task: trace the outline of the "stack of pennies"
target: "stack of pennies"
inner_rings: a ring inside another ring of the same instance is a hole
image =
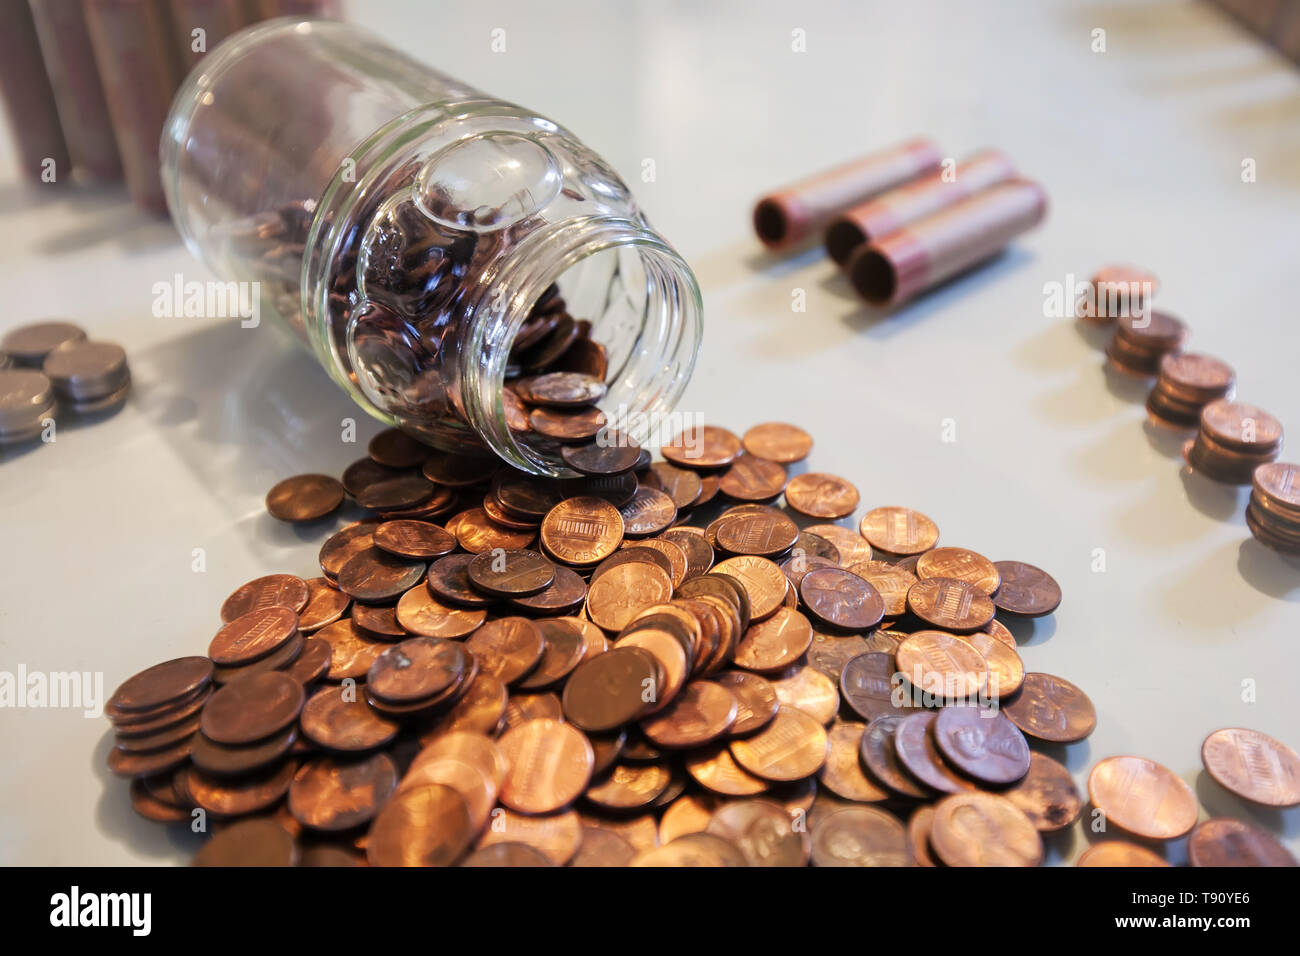
[[[41,434],[46,422],[56,411],[57,401],[51,382],[43,373],[29,368],[0,369],[0,445],[15,443],[31,440]]]
[[[61,401],[71,410],[80,413],[94,413],[120,407],[125,401],[130,388],[130,375],[126,360],[126,354],[122,347],[114,343],[77,340],[64,343],[47,354],[43,363],[43,371],[49,377]]]
[[[1112,366],[1125,373],[1143,377],[1155,376],[1164,355],[1179,350],[1187,331],[1184,323],[1170,314],[1152,309],[1147,311],[1119,316],[1114,336],[1106,349],[1106,354]]]
[[[661,448],[662,462],[621,440],[574,445],[587,472],[567,479],[536,478],[480,458],[436,452],[393,432],[381,432],[339,482],[353,503],[372,512],[331,535],[320,548],[320,577],[264,574],[231,593],[202,664],[204,700],[166,743],[142,733],[129,761],[120,738],[109,765],[133,781],[133,806],[152,820],[186,819],[201,809],[214,823],[195,864],[548,866],[813,865],[825,866],[1039,864],[1045,834],[1070,826],[1085,800],[1051,750],[1091,734],[1097,715],[1084,692],[1062,677],[1027,670],[1005,621],[1053,613],[1062,595],[1051,575],[1022,561],[992,561],[967,548],[938,546],[938,527],[921,513],[895,506],[870,511],[852,528],[859,491],[841,476],[810,472],[790,480],[785,467],[806,457],[813,440],[796,426],[767,422],[740,436],[714,425],[692,429]],[[144,673],[124,683],[110,716],[155,708],[197,691]],[[278,516],[315,515],[334,499],[319,475],[280,483],[267,504]],[[140,703],[139,686],[167,685]]]
[[[1160,361],[1158,378],[1146,401],[1146,408],[1153,422],[1175,428],[1189,429],[1197,427],[1202,409],[1213,400],[1232,397],[1235,384],[1235,374],[1232,368],[1218,359],[1203,354],[1175,352],[1164,355]]]
[[[1114,265],[1102,268],[1094,275],[1076,305],[1075,313],[1077,317],[1100,324],[1107,324],[1123,316],[1140,315],[1150,306],[1150,300],[1159,286],[1157,277],[1145,269],[1127,265]]]
[[[40,369],[46,357],[59,346],[86,340],[86,331],[73,323],[57,320],[51,320],[27,324],[11,330],[0,341],[0,350],[9,356],[16,365]]]
[[[1256,468],[1276,459],[1282,446],[1283,430],[1281,423],[1269,413],[1252,405],[1220,399],[1209,403],[1202,409],[1198,434],[1183,445],[1183,457],[1193,470],[1214,480],[1229,484],[1243,485],[1252,483]]]
[[[1257,540],[1276,551],[1291,554],[1300,554],[1300,465],[1272,461],[1256,468],[1252,480],[1252,491],[1246,512],[1247,525]]]

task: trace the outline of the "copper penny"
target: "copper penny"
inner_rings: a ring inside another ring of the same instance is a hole
[[[429,502],[434,498],[436,489],[434,484],[420,475],[408,474],[367,485],[356,497],[356,501],[361,507],[385,513],[401,511],[416,508]]]
[[[838,568],[824,568],[812,571],[802,577],[799,587],[799,594],[808,610],[823,624],[847,630],[866,630],[880,623],[884,613],[884,600],[876,589],[868,582],[852,572]]]
[[[316,474],[305,474],[285,479],[275,485],[266,495],[266,507],[271,516],[284,521],[299,522],[316,520],[332,513],[341,506],[344,496],[344,487],[339,481],[331,476]]]
[[[401,596],[396,607],[396,618],[401,627],[408,633],[419,636],[452,639],[462,638],[474,632],[486,620],[486,610],[454,607],[443,604],[434,598],[427,587],[417,584]]]
[[[665,846],[644,850],[630,863],[631,867],[743,867],[751,865],[739,848],[729,841],[715,834],[701,832],[683,835]]]
[[[806,558],[819,558],[828,562],[826,566],[839,567],[841,562],[839,551],[830,541],[816,534],[806,530],[801,531],[791,553],[793,561],[800,557]]]
[[[735,666],[760,673],[779,673],[795,663],[810,647],[813,636],[812,627],[804,616],[797,611],[781,607],[771,617],[751,625],[735,649],[734,660]]]
[[[541,659],[546,646],[541,630],[529,619],[521,617],[508,617],[486,622],[467,639],[465,646],[478,660],[483,673],[491,675],[507,685],[516,683],[533,670]]]
[[[582,843],[576,856],[571,860],[569,865],[575,867],[626,867],[637,854],[636,848],[620,835],[610,830],[585,825],[582,830]]]
[[[514,384],[517,391],[524,401],[534,405],[563,408],[594,405],[605,395],[606,388],[603,382],[590,376],[571,372],[554,372],[517,380]]]
[[[845,564],[846,568],[872,585],[881,596],[884,606],[883,615],[894,618],[906,613],[906,596],[911,587],[917,583],[918,578],[907,570],[883,561],[868,560],[853,564]]]
[[[807,714],[794,708],[782,706],[771,723],[751,737],[733,740],[730,745],[732,755],[742,768],[763,779],[778,782],[798,780],[815,774],[825,762],[828,748],[828,738],[823,726]]]
[[[840,698],[834,681],[810,667],[797,666],[779,676],[770,676],[769,680],[781,706],[794,708],[802,711],[824,725],[829,724],[839,710]]]
[[[642,484],[637,490],[632,499],[619,509],[623,521],[624,533],[629,536],[643,537],[661,532],[673,522],[678,513],[671,497],[665,492]]]
[[[792,478],[784,491],[786,502],[793,510],[812,517],[830,519],[840,518],[849,515],[857,508],[859,501],[859,492],[851,483],[840,477],[824,473],[807,472]]]
[[[1264,806],[1285,807],[1300,805],[1300,756],[1285,744],[1261,732],[1240,728],[1226,728],[1210,733],[1202,744],[1201,754],[1203,763],[1207,771],[1221,786],[1242,798]]]
[[[210,683],[214,666],[207,657],[194,657],[180,658],[155,665],[124,681],[115,691],[105,707],[111,717],[114,711],[129,712],[147,711],[173,702],[200,691]]]
[[[568,498],[598,498],[613,505],[617,508],[630,501],[639,485],[636,474],[632,470],[613,475],[601,476],[584,476],[562,479],[559,486]]]
[[[907,834],[900,820],[877,808],[868,806],[848,806],[819,819],[811,831],[811,857],[816,867],[902,867],[910,864]]]
[[[720,477],[719,490],[732,499],[748,502],[766,502],[775,499],[784,491],[787,481],[787,475],[784,467],[776,462],[748,454],[739,456]]]
[[[719,739],[730,731],[738,715],[738,705],[734,696],[723,686],[711,681],[700,680],[689,683],[666,710],[641,722],[642,732],[656,745],[671,749],[695,748]]]
[[[297,576],[285,574],[273,574],[258,578],[243,585],[230,594],[222,604],[220,615],[224,624],[250,611],[275,606],[284,606],[297,613],[305,607],[308,597],[308,588],[306,582]]]
[[[442,692],[461,680],[470,664],[469,653],[463,645],[441,638],[416,637],[392,646],[378,657],[370,667],[367,677],[367,691],[384,703],[403,704],[424,700]]]
[[[860,635],[843,635],[827,633],[814,629],[810,646],[807,652],[807,664],[839,684],[845,667],[849,660],[872,649]]]
[[[907,600],[908,610],[933,627],[956,633],[977,631],[987,627],[992,620],[996,609],[988,594],[968,582],[952,578],[932,578],[920,581],[908,591]]]
[[[350,606],[352,599],[331,584],[327,578],[318,577],[307,580],[309,595],[307,604],[297,616],[297,626],[299,631],[303,633],[313,632],[340,619]]]
[[[715,556],[713,550],[704,535],[689,528],[680,527],[667,529],[662,535],[662,539],[677,546],[685,556],[687,564],[685,579],[690,579],[704,574],[712,567]]]
[[[987,692],[988,698],[997,699],[1013,696],[1022,686],[1025,674],[1024,666],[1016,650],[1008,646],[1001,640],[986,632],[977,632],[972,634],[956,636],[972,645],[984,658],[989,668],[989,678]]]
[[[953,635],[940,631],[927,630],[913,633],[897,647],[896,660],[898,669],[914,687],[935,697],[950,700],[970,699],[987,689],[989,678],[988,665],[982,655],[970,644]]]
[[[1001,580],[998,568],[984,556],[968,549],[952,547],[938,547],[927,551],[917,559],[916,574],[922,580],[948,578],[966,581],[987,595],[992,595],[998,590]]]
[[[509,603],[515,608],[537,615],[563,614],[577,610],[584,603],[587,592],[587,584],[580,575],[568,568],[561,565],[553,566],[554,576],[550,585],[536,594],[522,597],[512,598]]]
[[[546,437],[565,442],[580,442],[594,438],[606,425],[606,415],[597,408],[562,409],[541,407],[532,409],[528,416],[528,423],[533,430]]]
[[[1032,753],[1028,773],[1012,787],[1002,790],[1001,794],[1022,810],[1040,832],[1052,832],[1070,825],[1082,812],[1083,800],[1069,771],[1058,762],[1042,754]]]
[[[288,790],[297,769],[295,761],[288,761],[276,767],[238,778],[212,778],[196,770],[191,770],[187,777],[187,792],[199,807],[217,816],[242,816],[268,808],[282,799]]]
[[[344,564],[354,556],[373,546],[373,530],[382,523],[381,519],[367,519],[346,526],[326,540],[319,551],[319,562],[322,570],[329,579],[336,580]]]
[[[250,743],[267,738],[293,723],[303,708],[305,697],[302,685],[280,671],[243,677],[225,685],[212,695],[202,712],[201,729],[205,736],[214,742],[232,745]]]
[[[638,562],[618,565],[593,582],[587,594],[587,616],[602,629],[611,632],[620,631],[645,607],[665,602],[672,596],[672,582],[668,575],[655,566]]]
[[[739,671],[729,671],[718,676],[716,682],[729,690],[737,702],[737,717],[730,730],[731,736],[746,736],[766,726],[776,715],[779,705],[775,690],[769,681],[755,674]]]
[[[652,621],[643,619],[634,623],[619,639],[614,648],[638,648],[650,654],[657,667],[650,684],[642,684],[640,696],[645,705],[638,716],[646,716],[659,712],[672,703],[681,691],[689,674],[691,648],[685,635],[669,622],[659,619]]]
[[[425,574],[426,566],[423,562],[397,557],[372,546],[350,558],[339,572],[338,587],[355,600],[370,603],[382,603],[394,600],[419,583]]]
[[[931,731],[940,752],[952,765],[972,778],[990,785],[1006,785],[1021,780],[1030,770],[1031,754],[1022,732],[1001,713],[988,708],[972,706],[957,706],[940,708]]]
[[[344,761],[331,757],[317,758],[304,763],[296,772],[288,792],[288,810],[302,825],[316,830],[329,831],[345,830],[368,822],[391,795],[397,783],[397,770],[390,757],[382,752],[365,758]]]
[[[840,679],[840,688],[845,700],[858,715],[869,722],[881,716],[903,713],[911,709],[910,703],[895,700],[896,670],[892,655],[880,652],[867,652],[849,659],[843,667]]]
[[[372,866],[451,866],[463,855],[474,838],[467,804],[463,797],[450,787],[434,782],[398,791],[381,809],[371,825],[366,844],[367,859]]]
[[[905,717],[894,732],[894,748],[900,762],[914,778],[926,786],[943,793],[956,793],[975,788],[975,784],[955,771],[946,761],[936,744],[933,729],[936,718],[936,711],[925,710],[916,712]]]
[[[110,750],[107,760],[108,769],[117,776],[128,777],[138,777],[170,771],[183,764],[188,764],[194,736],[186,738],[175,744],[164,749],[142,753],[131,752],[115,747]]]
[[[372,533],[374,546],[400,558],[425,561],[444,556],[455,550],[457,543],[455,537],[437,525],[426,521],[402,519],[383,522],[376,526]]]
[[[585,790],[590,779],[594,757],[590,742],[578,729],[560,721],[543,719],[530,721],[507,730],[501,737],[499,745],[509,767],[501,790],[500,799],[506,806],[523,813],[542,814],[554,812],[569,804]]]
[[[1097,843],[1086,850],[1077,860],[1076,867],[1167,867],[1171,865],[1161,857],[1145,847],[1119,840],[1111,840]]]
[[[523,597],[540,592],[551,584],[555,574],[555,566],[538,552],[525,549],[513,550],[495,550],[478,554],[469,564],[467,573],[471,584],[480,591],[497,597]]]
[[[1201,430],[1218,444],[1235,451],[1253,452],[1262,448],[1272,448],[1280,444],[1283,434],[1282,425],[1275,417],[1263,410],[1248,404],[1219,399],[1206,405],[1201,411]]]
[[[671,784],[672,774],[666,765],[657,763],[637,764],[621,763],[615,765],[599,782],[595,783],[587,790],[586,799],[597,806],[608,810],[624,812],[651,806]]]
[[[726,515],[719,519],[716,528],[716,541],[719,548],[735,555],[777,555],[789,549],[796,543],[799,533],[797,527],[789,517],[777,511],[760,511],[742,512]]]
[[[999,609],[1009,613],[1030,617],[1037,617],[1052,613],[1059,606],[1062,596],[1060,586],[1048,573],[1032,565],[1015,561],[1002,561],[995,564],[1001,583],[993,598],[995,604]]]
[[[1016,651],[1018,656],[1018,645],[1014,636],[1007,627],[995,618],[985,628],[981,633],[986,633],[1013,651]]]
[[[1253,479],[1254,486],[1266,501],[1291,511],[1300,510],[1300,466],[1283,462],[1271,462],[1259,466],[1254,470]]]
[[[1092,803],[1104,813],[1107,821],[1130,833],[1151,840],[1175,839],[1188,833],[1196,823],[1199,810],[1196,796],[1188,785],[1170,770],[1148,759],[1134,756],[1118,756],[1100,760],[1089,774],[1088,791]]]
[[[705,831],[714,814],[723,804],[721,800],[709,794],[687,794],[676,800],[666,808],[659,822],[658,837],[661,844],[667,844],[681,836]]]
[[[465,511],[456,527],[455,534],[460,546],[473,555],[498,549],[507,550],[527,548],[536,538],[536,533],[532,530],[522,530],[507,528],[492,521],[481,507]]]
[[[562,706],[561,699],[555,693],[516,693],[510,695],[505,712],[505,724],[507,728],[513,728],[533,719],[562,719]]]
[[[382,431],[375,435],[368,444],[368,453],[375,462],[390,468],[407,468],[419,466],[426,458],[433,454],[433,450],[399,429],[391,428]]]
[[[679,546],[661,538],[647,538],[642,540],[630,541],[624,543],[622,551],[629,551],[648,550],[657,552],[666,558],[671,579],[674,589],[684,583],[689,568],[685,554]]]
[[[765,792],[770,787],[767,782],[743,769],[736,761],[727,745],[719,744],[687,753],[685,763],[687,771],[695,781],[708,790],[726,796],[750,796]]]
[[[485,452],[480,452],[473,454],[456,454],[431,451],[422,466],[422,473],[426,479],[440,486],[451,488],[463,488],[484,483],[493,478],[500,466],[499,459]]]
[[[1020,692],[1001,704],[1001,711],[1027,735],[1042,740],[1058,743],[1066,743],[1081,740],[1088,736],[1096,726],[1096,711],[1091,701],[1083,691],[1065,679],[1042,673],[1026,673]]]
[[[1225,818],[1212,818],[1197,824],[1189,836],[1187,850],[1190,864],[1195,867],[1293,867],[1300,865],[1290,851],[1271,834],[1245,821]]]
[[[562,699],[565,718],[582,730],[592,733],[602,733],[614,730],[632,722],[645,713],[655,696],[660,675],[660,667],[654,656],[640,646],[620,645],[610,651],[579,664],[566,683]]]
[[[296,864],[298,852],[293,837],[278,823],[267,817],[255,817],[236,822],[215,832],[194,857],[191,865],[201,867],[288,867]]]
[[[184,807],[167,803],[153,795],[146,787],[142,779],[138,778],[131,782],[129,792],[132,809],[144,818],[157,822],[170,823],[190,819],[190,810]]]
[[[678,467],[668,462],[655,462],[645,477],[645,483],[664,491],[672,500],[674,505],[679,511],[691,507],[701,495],[703,488],[702,479],[697,472]]]
[[[743,555],[723,561],[716,565],[711,573],[730,575],[740,582],[749,601],[749,613],[752,620],[761,620],[772,615],[783,603],[787,588],[786,576],[777,565],[763,557]]]
[[[782,805],[767,799],[745,799],[724,804],[712,817],[705,832],[722,837],[739,848],[750,866],[789,867],[805,867],[810,857],[810,842],[806,829],[793,827],[790,816]]]
[[[627,436],[615,433],[606,428],[591,443],[561,446],[560,457],[567,466],[582,475],[593,476],[605,476],[617,474],[630,470],[636,465],[641,453],[640,447]]]
[[[347,494],[354,498],[370,485],[411,472],[385,466],[368,457],[353,462],[345,469],[340,480]]]
[[[298,634],[298,615],[286,607],[269,607],[248,612],[222,627],[209,644],[208,655],[215,664],[225,666],[247,664],[272,653]]]
[[[525,815],[502,808],[493,811],[492,823],[479,838],[477,855],[495,847],[519,844],[528,846],[549,861],[550,865],[563,866],[578,853],[582,837],[582,826],[578,814],[571,810],[553,814],[537,816]]]
[[[854,566],[872,560],[872,546],[859,534],[851,529],[836,524],[822,523],[807,526],[803,532],[813,534],[829,542],[838,551],[838,564],[853,571]]]
[[[944,798],[936,805],[930,840],[936,854],[947,866],[1038,866],[1042,861],[1044,852],[1041,837],[1029,819],[1012,803],[1003,797],[991,793],[973,792],[952,795]]]
[[[907,831],[910,850],[916,865],[922,867],[935,867],[939,865],[933,857],[929,841],[934,819],[934,809],[932,805],[927,804],[916,808],[909,817],[907,823]]]
[[[800,461],[807,457],[813,447],[813,439],[806,431],[793,425],[775,422],[769,422],[754,426],[744,433],[742,440],[743,446],[749,454],[761,459],[786,464]]]
[[[199,734],[194,737],[190,756],[194,766],[213,776],[239,776],[261,770],[279,762],[298,740],[298,732],[296,726],[290,726],[278,734],[254,744],[229,746],[216,743]]]
[[[428,743],[432,736],[461,731],[480,734],[495,735],[503,726],[509,695],[505,684],[495,676],[480,669],[471,682],[464,696],[444,715],[438,721],[430,731],[422,735],[422,742]]]
[[[913,509],[891,506],[873,509],[863,516],[860,523],[860,532],[873,548],[895,555],[918,555],[934,547],[939,537],[938,527],[929,517]]]
[[[716,426],[700,425],[685,430],[661,448],[661,455],[670,462],[689,468],[713,469],[727,466],[738,457],[742,448],[740,438],[730,431]]]
[[[471,585],[467,569],[476,556],[469,554],[453,554],[437,560],[431,565],[425,583],[427,588],[434,597],[449,604],[470,608],[479,608],[488,606],[493,602],[492,598],[479,592]]]
[[[502,507],[517,517],[540,522],[547,512],[564,500],[564,495],[560,487],[553,480],[534,477],[503,468],[494,478],[491,487],[491,493]]]
[[[400,725],[379,714],[362,698],[355,695],[355,690],[331,686],[321,688],[308,699],[301,712],[301,728],[304,736],[325,749],[344,753],[359,753],[385,746],[397,735]]]
[[[889,799],[891,794],[867,776],[863,769],[860,754],[862,737],[866,729],[866,724],[851,722],[837,722],[829,729],[829,749],[826,763],[818,774],[821,784],[836,794],[850,801],[872,803]]]
[[[583,635],[577,626],[562,618],[542,619],[536,622],[544,637],[545,645],[542,657],[537,666],[518,682],[517,686],[524,690],[540,690],[554,686],[567,677],[578,665],[585,655],[586,645]]]
[[[621,541],[624,533],[623,520],[617,508],[604,499],[595,497],[576,497],[565,500],[550,510],[542,521],[540,534],[542,546],[550,556],[563,563],[576,566],[588,566],[596,564],[613,554]]]

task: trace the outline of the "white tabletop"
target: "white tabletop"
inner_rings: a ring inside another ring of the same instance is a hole
[[[944,542],[1044,566],[1060,580],[1066,599],[1055,616],[1016,629],[1027,668],[1065,676],[1092,696],[1100,720],[1087,742],[1053,750],[1083,785],[1096,759],[1126,752],[1157,759],[1195,787],[1205,815],[1241,816],[1263,825],[1300,853],[1300,811],[1254,810],[1207,779],[1198,754],[1205,734],[1224,725],[1257,728],[1300,748],[1300,707],[1293,687],[1300,658],[1300,567],[1255,543],[1243,523],[1247,493],[1185,473],[1174,442],[1146,428],[1141,389],[1105,374],[1096,340],[1043,310],[1043,286],[1118,260],[1146,265],[1162,277],[1159,303],[1190,323],[1189,347],[1226,358],[1239,372],[1239,395],[1300,430],[1294,283],[1300,244],[1300,72],[1204,4],[1009,2],[617,4],[561,3],[354,4],[354,15],[397,45],[485,90],[561,119],[624,173],[658,227],[693,263],[706,294],[706,337],[684,408],[739,430],[771,418],[802,423],[818,441],[807,467],[844,475],[860,487],[864,505],[909,504],[937,520]],[[174,274],[209,279],[165,224],[138,215],[120,195],[18,185],[9,139],[0,140],[0,254],[8,303],[0,329],[48,316],[68,317],[128,350],[135,388],[127,408],[95,425],[60,424],[55,443],[0,455],[0,671],[100,671],[106,695],[128,675],[165,658],[204,652],[222,600],[236,585],[272,569],[313,575],[319,541],[267,516],[262,497],[278,478],[305,471],[341,472],[379,425],[363,421],[358,445],[340,442],[340,420],[357,412],[308,357],[267,328],[242,330],[236,321],[152,317],[153,284]],[[886,319],[864,310],[823,255],[776,261],[762,254],[749,229],[749,207],[762,191],[912,134],[930,134],[954,157],[987,145],[1005,149],[1051,196],[1049,220],[994,265]],[[194,842],[132,814],[125,782],[107,774],[108,723],[71,709],[5,709],[0,744],[0,862],[42,864],[168,863],[187,860]],[[1050,843],[1052,861],[1072,860],[1088,843],[1081,826]],[[807,313],[791,312],[792,290],[806,290]],[[505,29],[506,52],[492,53],[492,29]],[[1092,53],[1093,29],[1105,29],[1107,52]],[[1242,183],[1245,157],[1256,160],[1257,182]],[[655,160],[656,181],[640,182],[644,158]],[[806,52],[791,51],[793,30],[806,30]],[[955,420],[956,442],[941,441],[944,419]]]

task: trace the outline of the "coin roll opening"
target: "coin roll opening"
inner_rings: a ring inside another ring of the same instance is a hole
[[[825,241],[827,252],[836,263],[842,266],[846,264],[855,250],[868,241],[868,236],[858,225],[846,219],[842,219],[833,223],[827,230]]]
[[[898,288],[898,275],[893,263],[880,252],[867,247],[854,256],[848,267],[850,280],[856,291],[868,302],[875,305],[885,305],[894,299]]]
[[[753,215],[753,222],[756,234],[766,245],[773,246],[781,244],[789,233],[789,224],[785,209],[775,199],[763,199],[756,205]]]

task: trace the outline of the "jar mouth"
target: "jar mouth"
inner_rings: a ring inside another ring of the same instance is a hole
[[[614,429],[643,444],[659,430],[690,379],[702,334],[702,304],[698,286],[688,264],[642,220],[617,217],[583,217],[536,231],[499,263],[485,293],[470,305],[459,380],[460,400],[467,420],[498,454],[516,468],[538,475],[572,476],[559,457],[559,447],[532,433],[514,432],[509,426],[505,400],[511,345],[534,305],[552,284],[558,285],[574,317],[592,322],[591,339],[603,343],[607,354],[606,393],[598,405]]]

